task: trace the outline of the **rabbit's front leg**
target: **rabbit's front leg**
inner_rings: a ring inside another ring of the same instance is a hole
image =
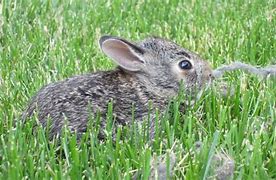
[[[160,112],[156,111],[155,113],[150,116],[148,124],[149,125],[148,128],[148,132],[149,144],[152,146],[156,136],[156,133],[157,135],[159,131],[160,133],[160,128],[162,128],[161,124],[162,118],[163,120],[166,113],[165,111]]]

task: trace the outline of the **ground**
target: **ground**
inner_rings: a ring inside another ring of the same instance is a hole
[[[234,179],[276,179],[276,79],[263,80],[243,72],[227,73],[223,80],[235,90],[233,96],[221,97],[215,91],[209,90],[193,108],[188,108],[185,114],[175,111],[172,118],[162,124],[163,131],[152,149],[145,145],[147,134],[138,131],[114,144],[109,137],[104,143],[97,140],[95,129],[91,129],[77,146],[75,136],[65,130],[60,142],[47,140],[47,130],[39,128],[33,133],[34,119],[23,126],[20,122],[20,116],[31,98],[43,85],[69,77],[76,74],[81,74],[114,68],[114,64],[105,57],[98,47],[98,40],[102,34],[115,35],[136,41],[152,35],[170,39],[186,48],[198,53],[215,68],[221,65],[237,60],[258,66],[265,66],[276,62],[276,2],[272,0],[262,0],[198,1],[190,0],[184,1],[116,1],[78,0],[74,1],[40,0],[1,0],[0,5],[0,144],[0,179],[38,179],[42,178],[67,179],[91,178],[96,179],[130,179],[138,169],[145,180],[150,174],[151,158],[165,153],[172,149],[176,157],[176,165],[172,173],[173,178],[199,179],[211,177],[214,155],[225,152],[235,164],[234,171]],[[129,129],[122,129],[119,134],[128,134]],[[199,149],[196,147],[199,141],[201,145]]]

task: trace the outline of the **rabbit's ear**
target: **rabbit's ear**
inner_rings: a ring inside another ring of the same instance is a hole
[[[99,41],[100,46],[103,52],[109,57],[113,60],[121,67],[129,71],[138,71],[141,69],[142,65],[144,62],[141,58],[145,51],[141,48],[123,39],[117,37],[107,36],[102,36]]]

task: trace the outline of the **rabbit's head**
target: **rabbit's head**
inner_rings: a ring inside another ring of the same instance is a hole
[[[212,70],[207,62],[203,60],[197,55],[185,49],[170,41],[159,38],[149,38],[137,43],[133,43],[117,37],[109,36],[102,36],[99,42],[101,48],[105,54],[118,64],[121,69],[135,77],[146,86],[148,90],[160,96],[168,97],[176,95],[179,90],[182,81],[185,90],[192,93],[196,90],[200,90],[204,88],[206,84],[212,81],[213,77]]]

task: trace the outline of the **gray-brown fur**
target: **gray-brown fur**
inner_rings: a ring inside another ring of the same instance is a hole
[[[66,122],[70,130],[75,132],[79,135],[86,131],[87,127],[88,121],[93,114],[100,112],[102,118],[101,125],[103,130],[106,124],[107,104],[113,100],[113,114],[116,118],[115,125],[126,125],[132,120],[132,107],[134,104],[135,110],[135,121],[141,121],[148,116],[149,106],[149,102],[152,102],[153,108],[158,108],[163,112],[166,108],[168,101],[178,93],[180,81],[184,81],[184,86],[187,93],[193,94],[195,88],[202,89],[206,83],[212,79],[212,72],[207,62],[203,61],[195,54],[187,50],[182,48],[174,43],[160,38],[149,38],[136,44],[130,42],[117,37],[103,36],[100,40],[100,46],[104,53],[120,66],[112,71],[105,71],[71,77],[65,80],[49,84],[42,88],[33,98],[27,110],[22,116],[25,121],[37,111],[39,122],[44,126],[49,118],[51,124],[50,129],[51,137],[58,135]],[[192,69],[184,70],[179,68],[178,63],[184,59],[192,63]],[[100,131],[100,139],[105,135]]]

